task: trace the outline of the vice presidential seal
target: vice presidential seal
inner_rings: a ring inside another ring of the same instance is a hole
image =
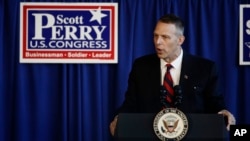
[[[185,137],[186,134],[188,130],[188,121],[186,115],[181,111],[176,108],[166,108],[162,110],[155,116],[153,125],[154,131],[158,138],[162,140],[162,141],[166,141],[171,140],[178,141]]]

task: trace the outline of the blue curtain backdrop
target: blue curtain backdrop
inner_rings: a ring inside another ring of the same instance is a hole
[[[122,103],[127,85],[128,76],[133,60],[138,57],[146,54],[154,52],[152,36],[153,30],[157,19],[162,15],[168,13],[174,13],[182,17],[186,24],[186,28],[185,32],[186,38],[183,48],[190,52],[216,61],[220,69],[221,79],[226,101],[230,111],[236,116],[238,124],[250,124],[250,110],[248,105],[250,98],[250,70],[249,66],[238,66],[239,50],[239,4],[246,4],[250,3],[248,0],[91,0],[87,1],[81,0],[50,0],[32,0],[32,2],[117,2],[119,6],[118,25],[119,32],[118,37],[119,58],[118,64],[19,64],[19,3],[22,1],[16,0],[0,0],[0,141],[112,141],[109,131],[109,123],[113,118],[113,114],[117,107]]]

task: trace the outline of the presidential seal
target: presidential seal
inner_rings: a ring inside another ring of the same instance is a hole
[[[163,141],[179,141],[183,138],[184,138],[188,130],[188,121],[186,115],[181,111],[176,108],[166,108],[162,110],[155,116],[153,125],[154,131],[158,138]]]

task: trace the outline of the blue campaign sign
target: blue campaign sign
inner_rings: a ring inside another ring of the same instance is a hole
[[[22,2],[20,6],[20,63],[117,63],[118,53],[117,39],[118,33],[118,9],[117,3],[46,3]]]
[[[240,53],[239,58],[240,56],[239,61],[240,65],[250,65],[250,5],[240,5],[240,31],[239,36],[240,34],[239,43],[239,51]]]

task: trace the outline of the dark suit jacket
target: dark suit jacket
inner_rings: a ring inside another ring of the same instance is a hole
[[[215,65],[212,61],[189,54],[184,51],[183,57],[180,80],[179,84],[182,88],[183,94],[182,102],[178,108],[185,113],[216,113],[220,110],[224,109],[225,107],[221,93],[219,91],[218,78],[218,74]],[[150,54],[136,59],[133,65],[132,69],[130,73],[128,83],[128,87],[125,96],[125,100],[124,102],[118,111],[118,113],[123,112],[130,113],[134,112],[141,113],[158,113],[162,108],[160,100],[161,73],[160,66],[160,60],[156,54]]]

